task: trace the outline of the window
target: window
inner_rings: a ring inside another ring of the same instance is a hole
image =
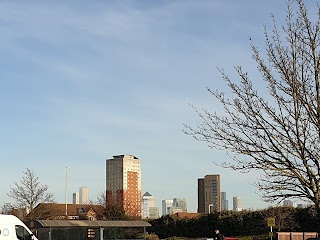
[[[16,234],[17,238],[20,240],[31,240],[31,236],[27,230],[22,226],[18,225],[15,226]]]
[[[78,211],[79,214],[84,214],[85,213],[85,209],[83,208],[79,208]]]
[[[87,233],[88,238],[95,238],[95,230],[93,229],[89,229],[88,228]]]

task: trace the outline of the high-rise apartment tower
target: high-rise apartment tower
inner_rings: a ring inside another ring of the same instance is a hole
[[[200,213],[209,213],[215,211],[221,211],[221,204],[220,183],[220,175],[216,174],[214,175],[206,175],[204,178],[198,179],[198,208],[197,212]]]
[[[79,188],[79,203],[82,204],[89,204],[89,188],[85,186],[83,186]]]
[[[141,191],[141,161],[136,157],[132,155],[118,155],[106,160],[106,206],[118,206],[124,209],[125,213],[130,216],[141,217],[141,205],[142,200]]]
[[[233,197],[233,211],[242,211],[242,202],[240,196],[237,196]]]

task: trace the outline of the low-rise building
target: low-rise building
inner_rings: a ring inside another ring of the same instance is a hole
[[[53,219],[55,220],[59,219],[80,220],[99,220],[103,219],[104,206],[99,205],[77,204],[67,204],[45,203],[39,203],[27,217],[28,220],[49,220]]]

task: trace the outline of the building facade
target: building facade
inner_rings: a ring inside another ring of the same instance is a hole
[[[159,208],[157,207],[149,207],[149,218],[151,219],[155,219],[159,218]]]
[[[293,207],[294,205],[293,201],[289,200],[284,200],[283,202],[283,206],[286,207]]]
[[[118,206],[123,209],[127,215],[137,217],[141,217],[142,211],[141,181],[141,161],[136,157],[132,155],[118,155],[106,160],[106,206]]]
[[[216,211],[220,212],[221,210],[221,203],[220,182],[220,177],[219,173],[214,175],[207,175],[203,178],[198,179],[198,213],[208,213]]]
[[[155,201],[153,196],[148,192],[146,192],[142,197],[142,218],[145,219],[155,219],[159,217],[159,211],[157,207],[155,205]]]
[[[89,188],[85,186],[83,186],[79,188],[79,204],[89,204]]]
[[[205,191],[204,182],[204,178],[200,178],[199,180],[198,178],[198,204],[197,213],[205,213]]]
[[[162,200],[162,215],[170,215],[183,212],[187,212],[187,204],[185,198],[174,198],[171,200]]]
[[[187,206],[186,199],[184,198],[173,198],[173,206],[181,209],[181,212],[187,212]]]
[[[169,215],[173,215],[174,214],[183,212],[182,208],[174,206],[170,206],[170,208],[169,206],[167,210],[169,213]]]
[[[242,203],[240,196],[236,196],[234,197],[233,198],[233,211],[241,211],[243,210]]]
[[[162,200],[162,214],[163,216],[166,215],[170,214],[170,209],[173,205],[173,201],[172,199],[170,200]]]
[[[221,210],[226,211],[228,210],[228,202],[226,194],[226,192],[221,192]]]
[[[79,193],[77,192],[75,193],[73,193],[73,198],[72,196],[73,202],[73,204],[79,204]]]
[[[307,206],[307,205],[302,203],[298,203],[297,206],[297,208],[306,208]]]

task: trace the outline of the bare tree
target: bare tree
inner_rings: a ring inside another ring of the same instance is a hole
[[[16,212],[15,211],[14,205],[13,207],[11,203],[3,203],[3,205],[2,205],[0,213],[3,214],[9,214],[16,215],[12,213]]]
[[[58,206],[60,204],[50,203],[40,203],[26,216],[24,220],[28,220],[26,221],[33,220],[39,220],[37,219],[44,220],[50,220],[61,219],[61,216],[65,216],[65,209]]]
[[[96,203],[103,207],[104,209],[104,218],[108,220],[136,220],[136,218],[131,216],[128,216],[122,206],[118,204],[113,204],[109,203],[107,206],[106,199],[106,192],[104,191],[100,191],[97,196]]]
[[[37,177],[33,171],[27,168],[25,172],[23,172],[23,176],[20,182],[14,182],[14,187],[10,187],[10,191],[7,195],[12,198],[15,199],[17,208],[22,208],[26,210],[26,212],[32,212],[36,205],[40,203],[53,203],[54,201],[53,194],[47,193],[48,187],[47,185],[42,185],[39,181],[39,177]]]
[[[132,220],[132,218],[130,216],[126,215],[125,210],[120,205],[116,204],[112,205],[110,204],[106,206],[104,215],[107,220]]]
[[[269,207],[261,212],[267,222],[267,218],[271,217],[275,218],[275,224],[274,229],[280,232],[280,231],[284,231],[286,229],[295,229],[297,225],[297,223],[295,219],[295,210],[297,210],[293,207],[286,206],[286,207],[281,206],[277,206],[275,207]]]
[[[220,103],[224,111],[220,112],[194,108],[200,119],[194,126],[186,125],[184,131],[200,141],[206,142],[210,147],[230,151],[231,160],[223,163],[213,162],[220,166],[243,172],[258,169],[261,173],[261,178],[257,179],[256,186],[261,190],[263,199],[272,202],[279,202],[287,198],[295,198],[310,199],[315,205],[316,209],[320,212],[320,85],[320,8],[317,4],[316,18],[313,23],[303,0],[288,0],[287,6],[286,24],[279,29],[273,16],[273,27],[271,31],[265,28],[265,54],[260,53],[259,49],[250,41],[253,53],[253,58],[261,75],[260,79],[251,80],[248,73],[240,67],[234,67],[240,80],[237,84],[223,70],[219,70],[228,87],[231,92],[223,92],[207,88],[208,92]],[[265,87],[262,91],[257,89],[254,84]]]
[[[106,192],[104,191],[100,191],[97,196],[96,203],[97,204],[98,204],[104,207],[105,209],[106,207]]]

